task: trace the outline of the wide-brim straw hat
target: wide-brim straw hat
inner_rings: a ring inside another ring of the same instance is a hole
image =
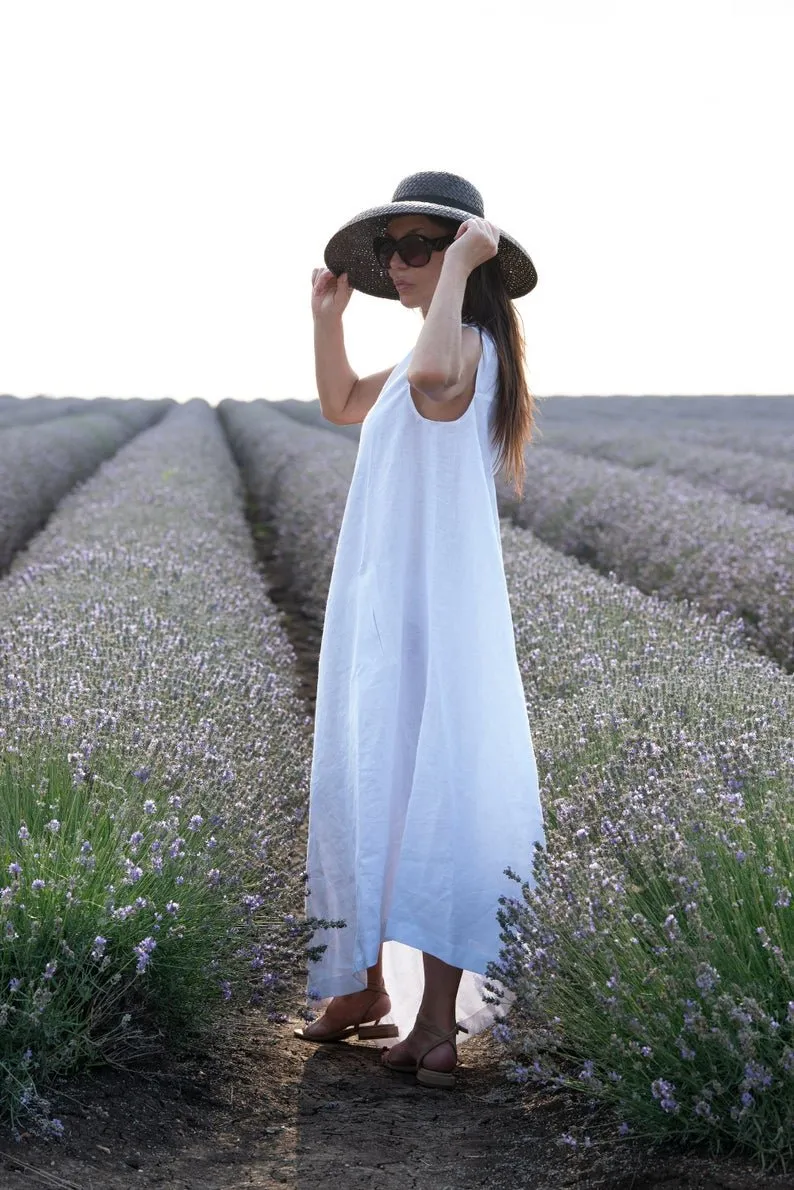
[[[324,252],[325,266],[337,276],[346,273],[352,288],[373,296],[394,299],[400,296],[389,275],[376,258],[373,246],[374,236],[385,235],[388,222],[399,215],[418,214],[455,219],[461,223],[472,216],[485,217],[483,200],[479,190],[463,177],[447,172],[429,171],[413,174],[403,179],[396,188],[391,203],[367,209],[344,224],[329,240]],[[497,259],[509,298],[516,298],[528,294],[537,284],[537,274],[530,256],[518,241],[498,227],[499,239]]]

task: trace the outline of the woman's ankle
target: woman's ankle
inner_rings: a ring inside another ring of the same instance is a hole
[[[421,1006],[418,1011],[414,1027],[422,1028],[426,1021],[436,1029],[448,1032],[456,1027],[455,1006],[453,1005],[451,1009],[435,1006],[425,1008]]]

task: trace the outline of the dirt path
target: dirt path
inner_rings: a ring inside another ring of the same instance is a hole
[[[669,1190],[793,1190],[793,1177],[765,1177],[744,1162],[649,1152],[614,1140],[614,1123],[602,1113],[590,1113],[582,1098],[529,1090],[507,1082],[500,1068],[501,1049],[487,1032],[462,1045],[456,1087],[451,1091],[423,1088],[412,1078],[380,1067],[377,1047],[354,1042],[314,1047],[292,1037],[297,1021],[274,1025],[247,1008],[215,1030],[208,1052],[197,1057],[164,1056],[133,1071],[103,1069],[70,1080],[51,1096],[53,1113],[65,1123],[65,1139],[49,1144],[31,1136],[16,1143],[7,1131],[0,1131],[0,1190],[55,1186],[65,1190],[126,1190],[130,1187],[164,1187],[175,1190],[238,1190],[245,1187],[309,1190],[366,1187],[375,1190],[556,1190],[567,1187],[637,1190],[659,1186]],[[317,673],[318,634],[291,599],[283,577],[266,570],[270,595],[281,604],[312,707]],[[592,1147],[573,1150],[559,1138],[570,1131],[591,1135]]]

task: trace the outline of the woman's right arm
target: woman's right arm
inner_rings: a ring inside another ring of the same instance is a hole
[[[312,270],[312,310],[314,318],[314,338],[316,382],[323,417],[337,425],[358,377],[349,364],[345,350],[342,316],[353,292],[345,273],[338,278],[327,268]]]
[[[360,379],[350,366],[345,350],[342,317],[353,291],[344,272],[338,279],[329,269],[314,269],[312,276],[312,310],[314,318],[314,338],[316,382],[322,413],[326,420],[339,425],[361,423],[374,404],[393,368]]]

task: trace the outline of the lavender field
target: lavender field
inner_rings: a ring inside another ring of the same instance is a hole
[[[301,916],[312,720],[287,626],[257,562],[256,541],[266,536],[282,582],[318,635],[360,427],[332,427],[314,402],[131,403],[127,412],[7,410],[0,400],[0,733],[4,766],[0,826],[0,1024],[0,1084],[11,1125],[56,1136],[64,1129],[46,1101],[51,1078],[80,1068],[89,1055],[146,1052],[153,1025],[185,1033],[244,1003],[281,1022],[312,1015],[301,994],[311,929]],[[516,873],[515,898],[498,907],[504,951],[490,973],[517,993],[511,1017],[496,1029],[505,1082],[572,1091],[609,1109],[614,1144],[640,1139],[705,1145],[718,1154],[739,1146],[767,1168],[785,1168],[794,1154],[794,688],[793,399],[759,399],[758,406],[718,398],[543,401],[521,502],[499,481],[503,552],[519,659],[540,773],[549,844]],[[589,1143],[585,1128],[562,1138],[571,1149]]]

